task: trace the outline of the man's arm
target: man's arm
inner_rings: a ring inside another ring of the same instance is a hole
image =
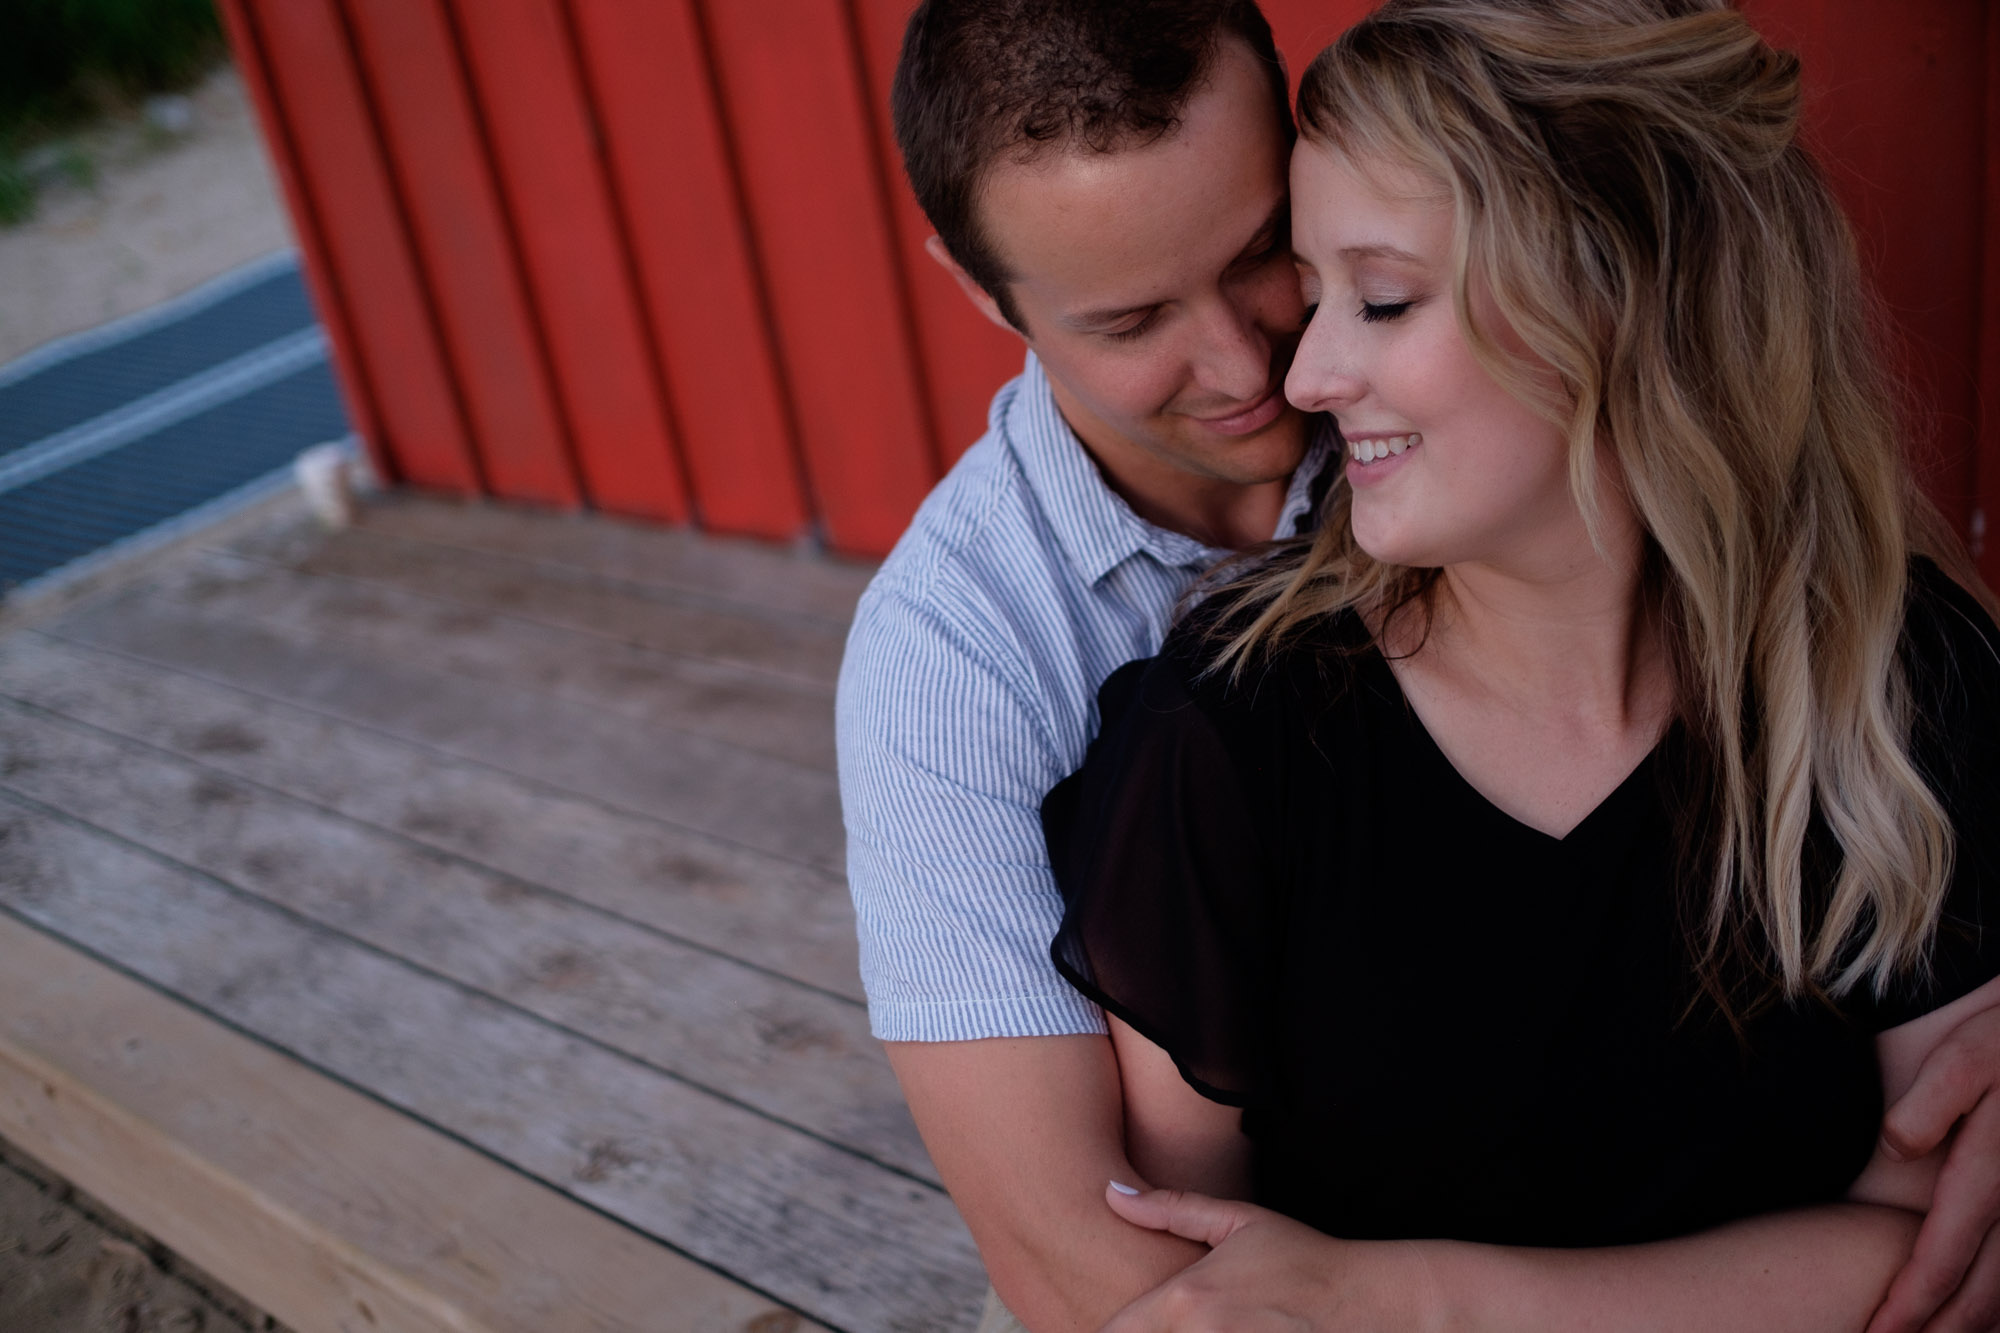
[[[1122,1082],[1108,1037],[1082,1035],[951,1042],[890,1042],[885,1046],[933,1161],[974,1236],[994,1287],[1011,1312],[1036,1333],[1098,1329],[1120,1308],[1204,1256],[1204,1247],[1167,1233],[1131,1226],[1105,1207],[1102,1196],[1107,1180],[1140,1181],[1124,1151]]]
[[[1108,1193],[1107,1205],[1134,1223],[1213,1245],[1210,1254],[1120,1313],[1103,1333],[1280,1328],[1328,1333],[1602,1333],[1688,1333],[1831,1333],[1860,1329],[1915,1235],[1917,1218],[1898,1209],[1847,1204],[1754,1218],[1689,1237],[1645,1245],[1601,1250],[1531,1250],[1446,1242],[1348,1242],[1326,1236],[1267,1210],[1169,1190],[1127,1198]]]
[[[855,898],[873,1029],[884,1042],[928,1151],[974,1236],[1001,1300],[1033,1330],[1096,1329],[1117,1309],[1205,1252],[1189,1242],[1131,1227],[1104,1209],[1098,1196],[1108,1178],[1136,1179],[1124,1150],[1120,1075],[1097,1011],[1057,974],[1047,952],[1064,909],[1048,861],[1038,809],[1044,793],[1075,763],[1052,743],[1036,689],[994,637],[1005,617],[947,619],[930,603],[872,588],[857,616],[840,684],[839,735],[843,803],[849,836],[849,882]]]
[[[1936,1046],[1884,1117],[1883,1143],[1889,1157],[1912,1161],[1946,1148],[1935,1191],[1911,1258],[1898,1275],[1867,1333],[1980,1333],[2000,1327],[2000,1153],[2000,1009],[1989,1009],[1964,1021]]]
[[[1457,1329],[1547,1331],[1578,1329],[1830,1330],[1862,1328],[1914,1243],[1921,1213],[1931,1205],[1938,1162],[1902,1160],[1880,1148],[1843,1204],[1754,1218],[1677,1240],[1596,1250],[1539,1250],[1440,1242],[1369,1244],[1332,1239],[1261,1209],[1162,1190],[1131,1198],[1107,1193],[1106,1206],[1138,1225],[1210,1244],[1210,1254],[1128,1308],[1110,1327],[1118,1333],[1189,1327],[1247,1328],[1269,1319],[1321,1330]],[[2000,1014],[2000,979],[1877,1039],[1886,1099],[1899,1099],[1954,1032]],[[1182,1094],[1149,1081],[1139,1085],[1160,1100],[1142,1114],[1171,1138],[1177,1120],[1196,1132],[1212,1119]],[[1143,1038],[1121,1031],[1120,1050],[1151,1062]]]

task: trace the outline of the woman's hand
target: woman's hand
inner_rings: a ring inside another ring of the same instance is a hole
[[[1209,1245],[1210,1254],[1127,1307],[1105,1326],[1104,1333],[1152,1333],[1157,1330],[1264,1333],[1268,1330],[1387,1333],[1438,1328],[1437,1293],[1421,1249],[1413,1244],[1339,1241],[1262,1207],[1177,1190],[1151,1190],[1128,1196],[1113,1185],[1105,1195],[1113,1210],[1130,1223]]]

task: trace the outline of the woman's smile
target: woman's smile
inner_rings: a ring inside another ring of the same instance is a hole
[[[1355,493],[1350,519],[1355,540],[1372,557],[1395,566],[1431,568],[1464,563],[1510,566],[1524,573],[1570,563],[1590,542],[1570,486],[1567,443],[1560,429],[1496,379],[1469,340],[1453,299],[1453,211],[1437,185],[1413,170],[1383,161],[1356,161],[1330,146],[1305,142],[1292,160],[1295,249],[1304,295],[1312,311],[1286,384],[1287,395],[1303,410],[1331,413],[1347,445],[1345,477]],[[1505,344],[1508,333],[1475,277],[1470,319],[1488,338]]]

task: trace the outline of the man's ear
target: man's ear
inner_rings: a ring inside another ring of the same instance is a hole
[[[933,233],[923,244],[927,254],[950,274],[961,290],[980,313],[997,326],[1018,336],[1020,332],[1003,314],[991,294],[965,271],[951,255],[939,236]]]

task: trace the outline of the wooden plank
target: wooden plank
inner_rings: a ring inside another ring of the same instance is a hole
[[[177,577],[154,584],[162,597],[261,628],[300,646],[327,643],[363,656],[394,660],[623,715],[668,735],[685,732],[831,774],[834,770],[832,694],[828,684],[770,670],[753,671],[680,652],[668,634],[680,621],[723,628],[754,647],[769,637],[711,614],[690,616],[643,603],[630,610],[635,632],[619,638],[617,613],[630,600],[591,589],[576,597],[572,613],[553,625],[533,615],[565,590],[495,571],[454,567],[464,556],[427,548],[406,569],[378,545],[334,544],[299,572],[220,553],[202,553]],[[503,593],[493,600],[459,594],[497,584]],[[597,612],[604,630],[576,623]]]
[[[0,750],[9,756],[0,786],[215,878],[337,933],[487,995],[677,1078],[910,1175],[936,1180],[880,1046],[869,1037],[864,1007],[604,915],[544,887],[494,874],[317,807],[229,777],[220,771],[15,704],[0,703]]]
[[[446,1333],[648,1333],[667,1328],[704,1333],[774,1333],[810,1327],[798,1315],[350,1088],[225,1027],[15,920],[0,920],[0,1132],[302,1333],[350,1333],[386,1329]]]
[[[702,524],[707,530],[785,539],[799,535],[809,516],[786,388],[778,372],[765,293],[757,273],[700,24],[691,0],[661,0],[640,6],[619,0],[571,0],[569,7],[591,98],[599,117],[616,200],[637,268],[642,305],[654,336]]]
[[[847,627],[843,622],[765,610],[746,603],[659,587],[616,583],[448,546],[410,542],[366,530],[335,534],[298,533],[280,545],[238,545],[247,554],[304,574],[360,580],[456,601],[468,609],[523,619],[771,677],[774,681],[826,690],[836,681]]]
[[[363,375],[371,390],[382,447],[394,462],[394,475],[416,485],[472,494],[482,488],[421,277],[400,215],[369,109],[341,20],[331,0],[249,0],[244,9],[285,126],[313,220],[324,238],[330,279],[352,324]]]
[[[0,905],[375,1096],[833,1326],[863,1329],[966,1327],[979,1299],[977,1254],[943,1193],[572,1037],[485,998],[242,897],[219,883],[59,818],[7,793],[0,805]]]
[[[766,610],[813,617],[846,626],[875,566],[677,530],[612,521],[595,516],[575,519],[504,506],[458,504],[397,494],[372,502],[362,510],[358,523],[366,530],[542,565],[562,566],[575,575],[643,588],[665,589]]]
[[[380,122],[384,141],[431,291],[488,486],[497,495],[574,506],[582,498],[513,244],[451,33],[438,0],[345,0]]]
[[[844,857],[834,777],[760,756],[707,738],[644,727],[593,707],[489,683],[469,690],[464,679],[443,671],[347,652],[330,643],[296,644],[264,629],[154,601],[137,591],[66,617],[45,633],[166,666],[378,730],[559,789],[745,847],[838,874]]]
[[[812,491],[833,547],[856,554],[883,555],[901,532],[938,473],[893,245],[881,164],[866,108],[855,36],[844,0],[769,0],[762,4],[705,5],[719,77],[763,270],[766,275]]]
[[[267,63],[247,11],[248,0],[219,0],[218,12],[257,117],[269,161],[273,166],[301,254],[301,271],[316,313],[325,327],[333,347],[332,367],[351,425],[360,438],[376,475],[388,482],[401,475],[383,441],[378,410],[365,373],[353,321],[334,277],[331,254],[322,224],[313,211],[291,133],[278,102]]]
[[[687,494],[656,372],[656,361],[635,298],[632,261],[625,251],[567,28],[555,0],[446,0],[466,57],[555,374],[556,385],[591,500],[601,510],[678,522],[689,514]]]
[[[567,897],[674,937],[856,1001],[861,999],[852,908],[839,877],[557,792],[485,766],[455,761],[428,749],[198,679],[31,634],[0,641],[0,695],[165,750],[507,875],[558,889]]]
[[[948,465],[985,432],[990,401],[997,389],[1022,369],[1024,350],[1020,337],[991,323],[975,310],[949,275],[926,254],[923,243],[933,233],[900,168],[888,100],[911,0],[859,0],[857,7],[868,79],[867,102],[889,184],[896,254],[908,290],[940,455]]]

